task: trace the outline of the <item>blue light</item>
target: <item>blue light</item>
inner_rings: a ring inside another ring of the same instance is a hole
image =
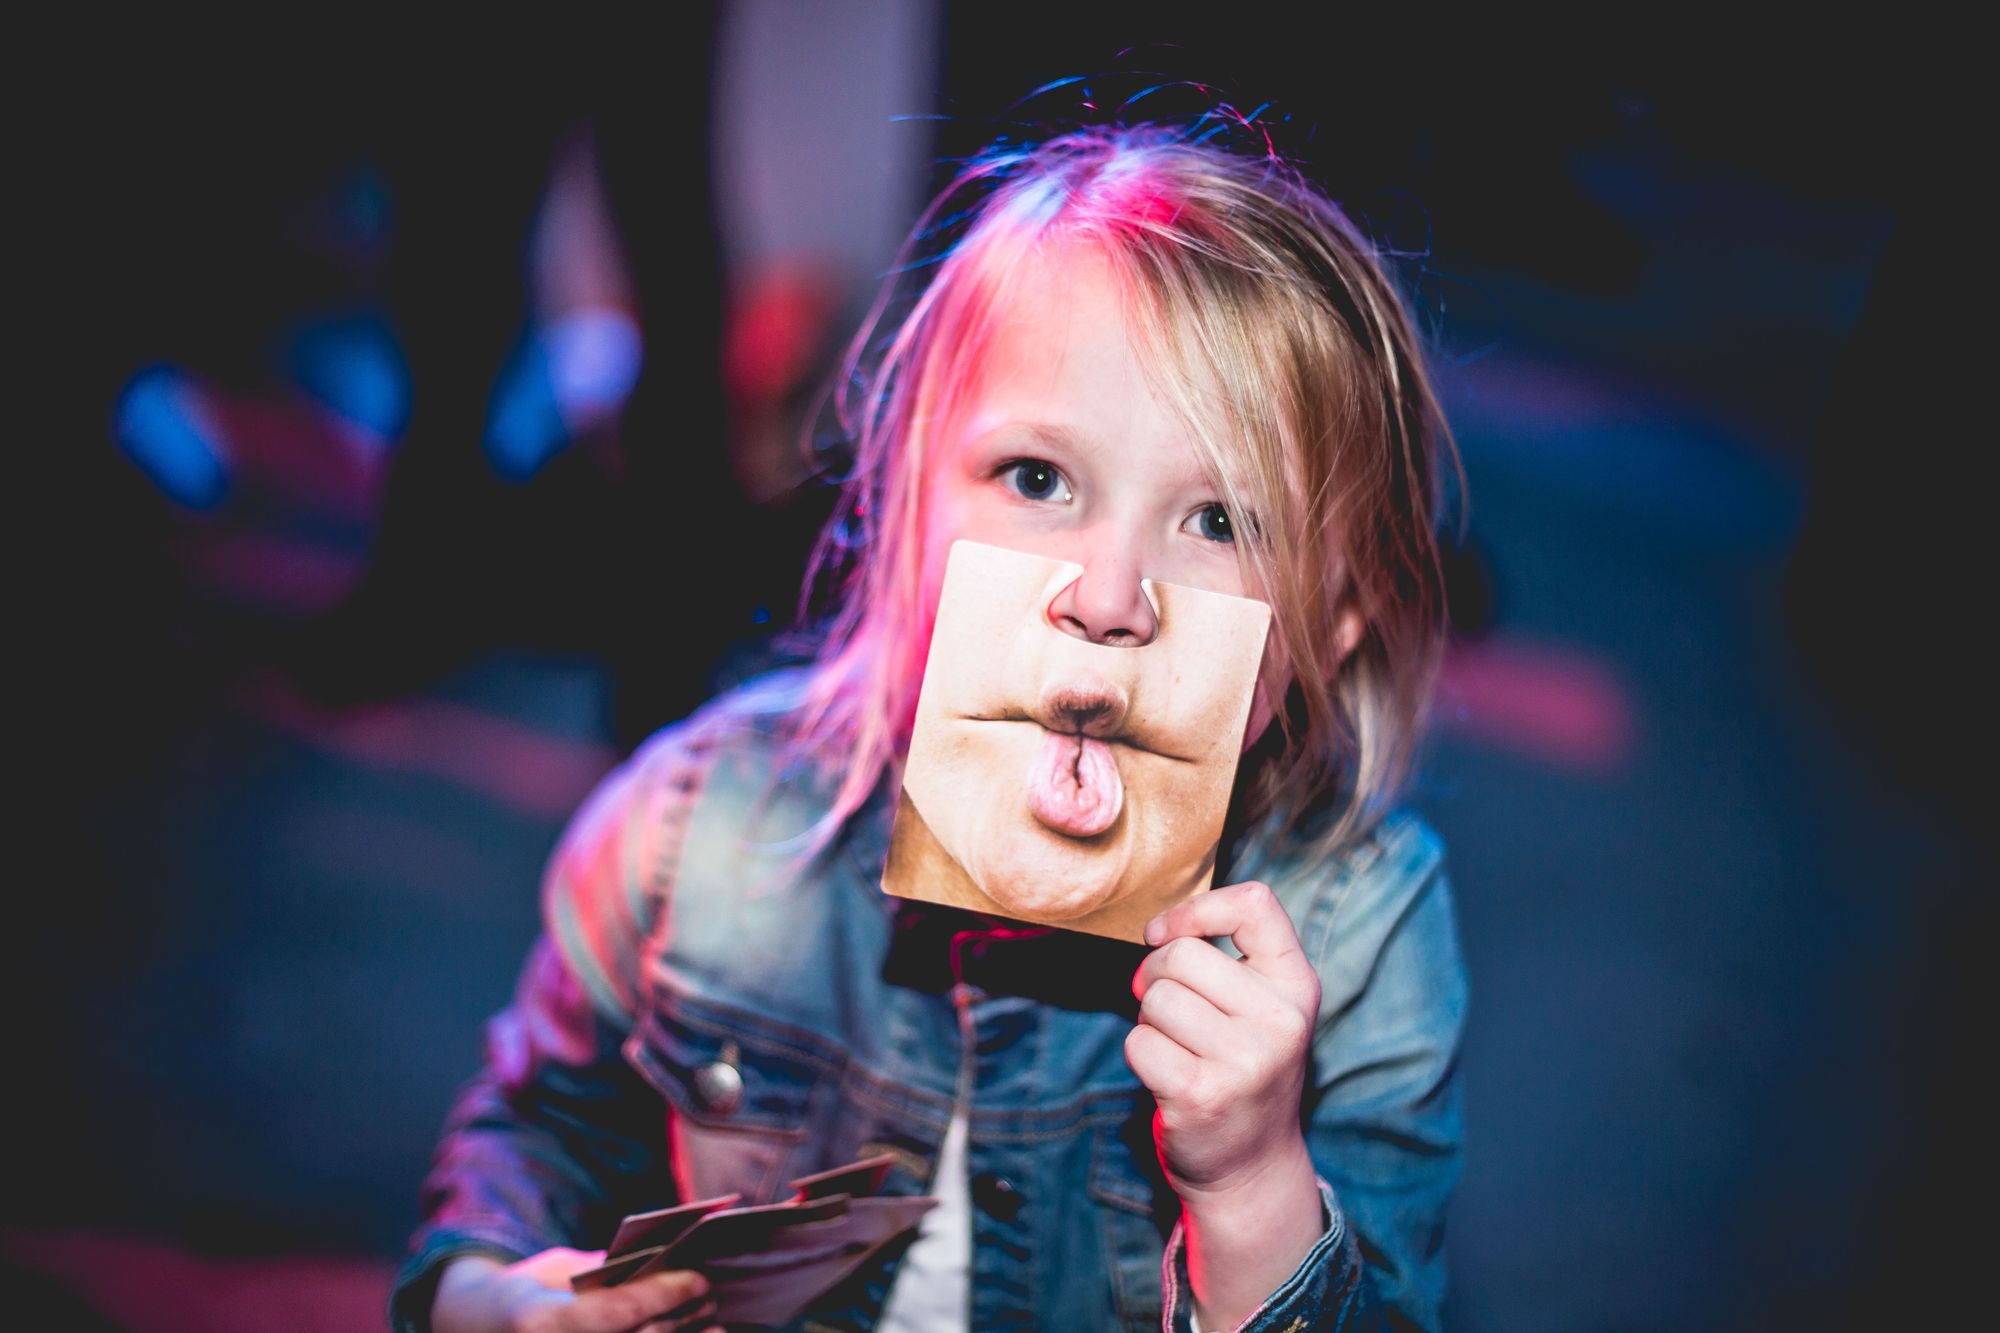
[[[205,511],[218,505],[230,492],[225,450],[216,427],[204,409],[196,389],[183,373],[169,366],[154,366],[138,372],[119,395],[114,418],[114,436],[119,447],[163,493],[185,507]]]
[[[542,333],[553,394],[566,420],[578,423],[615,414],[633,390],[641,368],[642,338],[633,319],[620,310],[586,309],[556,322]]]
[[[491,464],[500,475],[515,482],[530,479],[567,443],[567,432],[551,386],[546,350],[539,339],[529,338],[501,372],[491,402],[483,447]]]
[[[621,311],[594,309],[578,312],[530,335],[504,369],[494,391],[484,443],[489,461],[502,476],[520,482],[532,477],[582,429],[613,418],[634,388],[640,371],[642,344],[637,324]]]
[[[400,437],[408,422],[411,396],[408,370],[400,346],[387,322],[373,313],[364,313],[331,318],[304,327],[293,336],[288,351],[289,368],[296,383],[318,402],[387,443]]]

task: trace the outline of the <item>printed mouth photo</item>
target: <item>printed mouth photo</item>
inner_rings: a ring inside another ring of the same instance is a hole
[[[1110,747],[1104,740],[1080,734],[1048,731],[1026,782],[1029,810],[1042,825],[1057,833],[1084,840],[1107,832],[1118,819],[1124,806],[1124,784]]]
[[[1123,687],[1102,678],[1074,677],[1052,683],[1041,691],[1032,706],[1010,709],[998,715],[966,716],[964,721],[1038,727],[1044,736],[1024,777],[1026,807],[1040,825],[1054,833],[1082,841],[1110,833],[1125,811],[1127,782],[1120,765],[1120,752],[1137,751],[1187,764],[1191,760],[1156,749],[1141,730],[1127,725],[1132,713],[1130,696]]]
[[[1066,633],[1046,611],[1081,568],[1045,558],[961,541],[951,551],[917,708],[884,888],[891,893],[1137,941],[1149,915],[1208,886],[1265,639],[1269,608],[1248,599],[1170,584],[1149,584],[1159,612],[1159,632],[1145,645],[1104,644]]]

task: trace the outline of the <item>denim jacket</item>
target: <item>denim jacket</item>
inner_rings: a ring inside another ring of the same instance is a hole
[[[784,1198],[786,1180],[872,1154],[895,1157],[885,1193],[926,1193],[963,1078],[968,1086],[972,1329],[1187,1330],[1192,1306],[1176,1197],[1163,1178],[1152,1136],[1153,1104],[1122,1056],[1137,1011],[1130,986],[1144,949],[1066,931],[1026,932],[986,918],[886,897],[879,888],[893,800],[875,800],[816,856],[802,856],[829,792],[811,773],[782,771],[775,721],[786,687],[769,682],[724,700],[649,741],[578,813],[545,877],[545,930],[526,963],[515,1002],[489,1024],[487,1065],[455,1105],[422,1195],[424,1220],[390,1305],[395,1328],[425,1329],[440,1267],[462,1253],[516,1259],[552,1246],[603,1247],[623,1214],[734,1192],[755,1203]],[[1318,970],[1323,995],[1300,1122],[1320,1178],[1326,1231],[1299,1267],[1241,1327],[1274,1333],[1321,1329],[1436,1327],[1443,1289],[1442,1222],[1461,1154],[1456,1059],[1466,993],[1438,840],[1413,816],[1395,815],[1333,863],[1308,864],[1247,838],[1230,878],[1264,880],[1278,893]],[[800,1330],[872,1328],[902,1252],[893,1246],[802,1315]]]

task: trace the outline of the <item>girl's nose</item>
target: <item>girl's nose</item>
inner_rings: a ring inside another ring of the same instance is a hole
[[[1135,566],[1124,559],[1106,556],[1087,562],[1081,575],[1058,593],[1047,610],[1052,625],[1073,636],[1103,645],[1142,646],[1153,641],[1158,632],[1157,614]]]

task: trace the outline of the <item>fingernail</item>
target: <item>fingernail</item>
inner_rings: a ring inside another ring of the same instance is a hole
[[[1146,943],[1150,946],[1157,946],[1166,931],[1161,917],[1155,917],[1149,921],[1144,928],[1143,935]]]
[[[689,1286],[690,1298],[707,1296],[710,1292],[710,1282],[703,1276],[696,1272],[692,1278]]]

